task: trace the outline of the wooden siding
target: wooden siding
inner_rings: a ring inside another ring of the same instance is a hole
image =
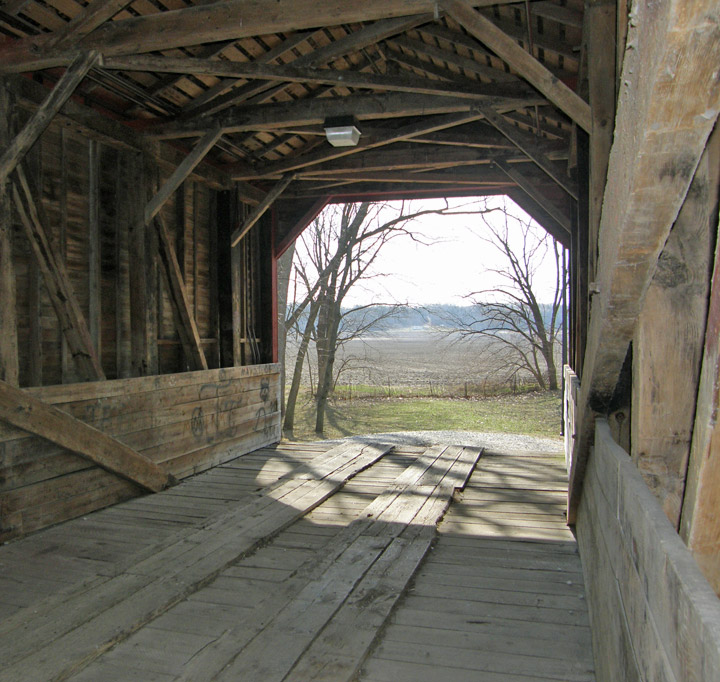
[[[606,420],[598,420],[593,449],[578,514],[577,534],[588,593],[597,674],[599,680],[652,680],[656,682],[686,682],[718,679],[720,668],[720,607],[711,587],[703,577],[690,554],[627,454],[613,441]]]
[[[137,217],[137,200],[144,197],[142,163],[136,152],[118,149],[91,139],[57,120],[43,133],[25,161],[41,206],[49,236],[67,268],[71,286],[88,325],[96,317],[102,366],[108,379],[128,377],[131,372],[130,310],[131,298],[129,234]],[[66,349],[60,326],[16,215],[14,228],[13,253],[16,277],[20,386],[49,385],[79,381],[72,358]],[[190,179],[163,208],[162,215],[175,243],[187,292],[206,354],[211,358],[216,357],[216,323],[212,318],[211,284],[214,264],[209,255],[216,225],[211,209],[213,191],[206,184]],[[171,373],[187,368],[164,278],[159,276],[157,297],[159,373]],[[161,183],[170,175],[171,167],[158,168],[151,164],[149,186],[156,177]],[[98,246],[93,248],[91,238],[93,204],[97,206]],[[97,147],[97,181],[90,178],[90,156],[92,147]],[[95,295],[91,296],[94,269],[100,274]],[[18,123],[22,124],[30,115],[30,111],[20,110]]]
[[[279,391],[279,366],[269,364],[159,376],[28,389],[30,393],[127,444],[179,479],[278,440],[280,436]],[[80,456],[6,424],[0,424],[0,540],[5,540],[109,505],[140,494],[138,487],[94,465]]]

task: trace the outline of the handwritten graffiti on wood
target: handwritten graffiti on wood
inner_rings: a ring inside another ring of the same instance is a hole
[[[200,387],[199,396],[200,401],[209,401],[205,405],[194,408],[190,421],[191,432],[196,440],[210,443],[220,440],[230,439],[237,435],[239,427],[234,420],[234,412],[245,405],[241,397],[220,395],[233,385],[232,379],[219,382],[205,384]]]

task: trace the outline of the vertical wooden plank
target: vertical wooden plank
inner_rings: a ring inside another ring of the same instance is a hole
[[[707,151],[701,160],[686,199],[659,260],[656,273],[648,290],[635,337],[633,359],[632,456],[648,486],[656,496],[672,524],[678,528],[693,427],[694,411],[689,408],[696,400],[705,327],[711,252],[715,236],[710,227],[717,200],[717,184],[710,185]]]
[[[131,371],[133,376],[144,376],[157,374],[157,263],[156,259],[157,243],[154,229],[146,227],[143,212],[148,196],[152,191],[149,178],[151,172],[150,161],[142,155],[134,155],[133,162],[135,169],[133,176],[138,179],[133,188],[130,204],[128,249],[131,316]]]
[[[28,373],[28,385],[33,386],[41,386],[43,382],[43,368],[44,362],[42,340],[41,313],[41,271],[36,258],[31,258],[28,264],[28,326],[29,330],[28,345],[29,360]],[[37,203],[42,205],[43,172],[42,174],[42,137],[34,147],[28,157],[28,167],[35,177],[38,192]]]
[[[145,280],[146,294],[145,327],[144,331],[145,359],[147,375],[159,374],[158,350],[159,324],[158,315],[158,299],[160,291],[160,281],[158,265],[158,239],[156,230],[150,225],[145,230],[145,264],[146,276]],[[145,187],[147,201],[154,194],[159,183],[158,171],[154,164],[151,156],[147,155],[144,160],[146,171],[145,177],[149,180]]]
[[[243,331],[243,312],[245,307],[243,303],[243,288],[242,284],[244,267],[245,242],[230,248],[230,264],[232,319],[232,350],[233,366],[239,366],[243,364],[243,339],[245,335]]]
[[[131,344],[130,304],[130,290],[128,252],[128,242],[130,219],[131,213],[128,209],[128,204],[132,197],[129,184],[131,158],[126,153],[118,152],[118,172],[116,176],[114,191],[115,213],[115,270],[116,274],[115,285],[116,309],[115,323],[116,335],[116,356],[117,378],[124,378],[132,376],[132,368],[130,348]]]
[[[208,231],[209,267],[209,336],[215,340],[213,357],[215,362],[210,362],[212,367],[221,367],[220,353],[221,345],[219,319],[219,307],[218,274],[219,270],[218,237],[218,193],[211,190],[209,202],[207,227]]]
[[[198,183],[193,182],[191,195],[192,199],[192,220],[190,228],[192,237],[192,264],[191,268],[192,284],[192,294],[193,316],[197,322],[198,316],[198,300],[199,296],[198,279],[198,243],[200,216],[200,195]],[[185,280],[187,283],[187,275]]]
[[[101,346],[101,243],[99,208],[100,169],[99,164],[100,155],[99,144],[96,140],[88,140],[88,270],[88,323],[91,339],[96,352],[100,358]]]
[[[13,259],[13,217],[9,180],[0,182],[0,379],[15,386],[19,383],[15,273]],[[12,134],[10,123],[12,105],[9,93],[0,81],[0,147],[4,147],[8,144]]]
[[[67,269],[67,251],[68,201],[68,163],[67,159],[68,149],[68,131],[64,126],[61,130],[60,171],[60,189],[59,201],[60,207],[59,242],[61,253],[58,255]],[[77,375],[64,333],[61,339],[61,383],[71,383],[77,380]]]

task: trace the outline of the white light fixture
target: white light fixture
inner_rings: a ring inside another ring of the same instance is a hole
[[[361,133],[357,127],[354,117],[350,116],[342,116],[344,117],[328,118],[325,122],[324,127],[326,138],[331,145],[338,147],[356,146],[359,141]]]

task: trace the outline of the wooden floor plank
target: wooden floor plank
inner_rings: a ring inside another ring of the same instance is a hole
[[[0,658],[6,663],[3,673],[3,680],[50,679],[60,671],[66,676],[79,669],[127,636],[203,586],[226,566],[257,545],[267,536],[287,526],[342,486],[343,482],[378,459],[390,447],[355,446],[324,454],[311,466],[319,479],[308,473],[269,490],[267,494],[176,541],[107,581],[100,581],[91,588],[39,612],[30,613],[20,622],[5,621],[0,650]]]
[[[411,590],[393,615],[364,666],[361,681],[394,682],[401,680],[496,680],[501,682],[540,680],[591,682],[594,678],[589,628],[581,567],[574,538],[566,526],[562,515],[566,491],[562,462],[557,458],[516,455],[484,455],[469,483],[440,525],[437,545],[418,572]]]

